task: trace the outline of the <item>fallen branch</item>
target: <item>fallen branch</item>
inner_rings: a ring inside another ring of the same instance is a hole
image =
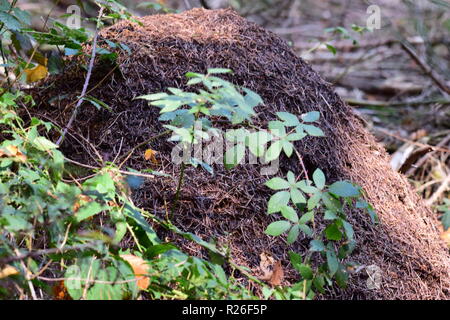
[[[428,199],[426,201],[427,204],[431,206],[432,204],[436,202],[443,193],[448,190],[448,187],[450,183],[450,174],[448,174],[434,194]]]
[[[419,168],[434,154],[438,151],[440,150],[438,149],[436,149],[431,152],[425,155],[417,161],[417,163],[406,172],[406,176],[408,177],[414,174],[418,168]],[[436,145],[436,148],[440,148],[447,145],[450,141],[450,133]]]
[[[448,94],[450,94],[450,88],[447,84],[445,80],[438,74],[423,60],[407,45],[403,42],[401,42],[401,46],[408,54],[419,66],[427,76],[429,76],[438,87],[443,91]]]
[[[415,101],[396,102],[374,101],[362,100],[348,99],[344,99],[348,104],[352,106],[375,107],[395,107],[414,106],[429,105],[433,104],[450,105],[450,100],[440,99],[433,100]]]

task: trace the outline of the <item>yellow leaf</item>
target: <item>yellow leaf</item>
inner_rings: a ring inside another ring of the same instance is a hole
[[[141,258],[130,254],[125,254],[120,256],[123,259],[128,262],[131,266],[134,272],[135,276],[137,280],[137,284],[138,288],[142,290],[146,290],[150,284],[150,277],[146,276],[149,272],[149,268],[147,262]]]
[[[31,69],[23,69],[26,74],[26,82],[29,83],[33,83],[41,80],[47,77],[48,73],[48,71],[47,67],[39,64],[37,66]]]
[[[10,276],[19,274],[18,270],[13,267],[9,265],[8,265],[2,270],[0,270],[0,279],[2,279]]]
[[[150,160],[152,163],[157,164],[158,164],[158,160],[156,158],[157,151],[151,149],[147,149],[145,152],[144,157],[146,160]]]
[[[13,145],[9,145],[7,146],[3,148],[5,149],[0,149],[0,157],[15,157],[14,161],[24,162],[22,163],[26,162],[27,158],[18,148],[18,147]]]

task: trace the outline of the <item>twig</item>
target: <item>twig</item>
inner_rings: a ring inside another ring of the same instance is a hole
[[[427,147],[432,148],[433,151],[438,151],[448,153],[450,153],[450,149],[436,146],[431,145],[418,142],[403,138],[395,134],[391,133],[386,130],[380,128],[374,127],[373,129],[380,132],[393,137],[401,141],[410,143],[417,146],[422,147]]]
[[[448,174],[439,187],[435,192],[430,198],[426,200],[426,204],[431,206],[432,204],[436,202],[443,193],[448,190],[448,187],[450,183],[450,174]]]
[[[138,176],[148,178],[154,178],[154,175],[140,173],[138,172],[131,172],[122,170],[114,169],[116,171],[120,173],[125,175]],[[94,170],[99,170],[103,169],[101,167],[97,167],[81,163],[66,157],[64,157],[65,160],[73,164],[86,168]]]
[[[45,249],[34,251],[30,251],[24,254],[18,254],[15,256],[11,256],[4,258],[0,259],[0,265],[3,265],[8,264],[12,262],[19,261],[26,259],[30,257],[34,258],[37,257],[44,255],[59,253],[66,252],[64,251],[69,251],[78,250],[91,247],[90,245],[81,245],[77,246],[74,246],[62,248],[55,248]]]
[[[413,106],[417,106],[435,104],[450,105],[450,100],[444,100],[446,99],[441,100],[439,99],[435,100],[415,101],[408,102],[408,101],[400,102],[396,102],[374,101],[362,100],[350,99],[345,99],[348,105],[354,106],[375,107],[394,107]]]
[[[408,54],[420,67],[426,75],[430,77],[441,90],[448,94],[450,94],[450,88],[447,84],[445,80],[438,74],[423,60],[407,45],[402,41],[401,46]]]
[[[143,146],[157,139],[170,133],[172,132],[170,130],[166,130],[166,131],[151,137],[135,146],[133,148],[120,158],[121,161],[124,157],[125,159],[124,161],[126,161],[133,152]],[[122,163],[120,166],[120,168],[123,164],[123,161]]]
[[[408,176],[408,177],[414,174],[418,168],[420,168],[426,161],[442,147],[446,145],[447,145],[448,142],[450,142],[450,132],[447,136],[436,145],[436,148],[440,148],[438,149],[436,149],[429,153],[425,155],[417,161],[417,163],[406,172],[406,176]]]
[[[71,117],[68,123],[64,129],[62,134],[59,138],[55,144],[59,146],[63,140],[68,130],[71,126],[76,117],[78,110],[80,106],[84,100],[89,83],[93,68],[96,54],[96,49],[98,36],[99,22],[103,13],[103,6],[99,12],[97,23],[97,25],[94,36],[92,48],[91,58],[89,64],[87,75],[85,80],[81,94],[75,107]]]

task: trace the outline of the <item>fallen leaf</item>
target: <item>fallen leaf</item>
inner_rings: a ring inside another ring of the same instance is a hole
[[[63,280],[62,280],[58,282],[57,283],[53,288],[53,292],[54,298],[56,300],[72,300],[72,299],[68,293]]]
[[[284,272],[281,263],[281,261],[277,261],[273,269],[273,272],[271,278],[267,281],[273,286],[280,286],[284,278]]]
[[[151,149],[147,149],[145,152],[144,157],[146,160],[150,160],[152,163],[157,164],[159,163],[157,159],[156,158],[157,151]]]
[[[75,213],[78,212],[79,208],[83,205],[89,202],[92,202],[93,200],[93,199],[86,195],[80,194],[78,197],[78,199],[74,204],[72,208],[72,209]]]
[[[131,266],[132,267],[137,280],[137,285],[139,289],[144,290],[145,290],[149,287],[150,283],[150,279],[147,275],[149,271],[148,270],[149,268],[147,262],[141,258],[134,255],[128,254],[124,254],[126,255],[121,255],[121,258],[128,262]]]
[[[0,279],[2,279],[10,276],[19,274],[19,271],[15,268],[9,265],[6,265],[6,267],[4,269],[0,270]]]
[[[259,266],[263,275],[261,278],[261,280],[263,280],[268,281],[271,277],[273,272],[272,267],[275,261],[272,257],[263,252],[263,253],[260,254],[260,266]]]
[[[284,272],[280,261],[275,261],[275,259],[269,255],[265,253],[260,253],[260,268],[263,275],[260,279],[266,281],[273,286],[280,286],[284,278]]]
[[[0,150],[0,158],[3,157],[14,157],[15,159],[16,160],[20,162],[26,162],[27,158],[18,148],[18,147],[13,145],[9,145]]]
[[[30,69],[23,69],[26,74],[26,81],[28,84],[32,83],[37,82],[47,77],[48,73],[48,70],[46,66],[39,64],[35,67]]]

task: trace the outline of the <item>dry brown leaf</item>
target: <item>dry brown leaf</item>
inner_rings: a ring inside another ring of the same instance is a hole
[[[81,195],[78,196],[78,201],[76,201],[72,208],[72,209],[75,213],[78,212],[79,208],[86,203],[89,202],[93,201],[93,199],[86,195],[81,194]]]
[[[275,260],[269,255],[264,252],[260,254],[260,266],[259,264],[260,269],[263,274],[263,275],[260,280],[269,281],[271,277],[273,272],[272,267],[274,264]]]
[[[273,286],[280,286],[284,278],[284,272],[280,261],[275,261],[275,259],[269,255],[265,253],[260,253],[260,268],[263,275],[260,279],[266,281]]]
[[[144,157],[146,160],[150,160],[153,164],[157,164],[159,163],[157,159],[156,158],[157,151],[151,149],[147,149],[145,152]]]
[[[0,157],[14,157],[15,159],[16,160],[20,162],[26,162],[27,158],[18,148],[18,147],[13,145],[9,145],[0,150]]]
[[[138,288],[142,290],[146,290],[150,284],[150,279],[147,275],[149,271],[148,270],[148,265],[146,261],[141,258],[134,255],[128,254],[123,254],[125,255],[121,255],[121,258],[127,261],[131,266],[132,267],[137,280],[137,284]]]
[[[58,282],[57,283],[53,288],[54,301],[55,300],[72,300],[72,299],[68,293],[63,280],[62,280]]]
[[[270,279],[267,281],[273,286],[280,286],[284,278],[284,273],[283,268],[281,264],[281,261],[277,261],[275,265],[274,264],[273,272]]]
[[[4,269],[0,270],[0,279],[2,279],[10,276],[19,274],[19,271],[15,268],[9,265],[6,265],[6,267]]]

